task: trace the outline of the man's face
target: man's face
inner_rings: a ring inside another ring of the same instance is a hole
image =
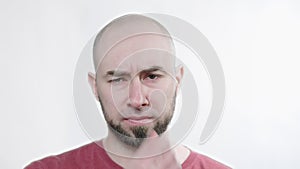
[[[160,135],[166,130],[174,111],[176,96],[176,90],[178,86],[178,78],[175,73],[174,62],[174,56],[172,56],[170,41],[164,37],[155,35],[144,35],[130,38],[114,46],[102,59],[98,66],[96,76],[96,88],[105,118],[112,132],[123,142],[129,145],[136,147],[140,145],[144,138],[149,137],[154,131]]]

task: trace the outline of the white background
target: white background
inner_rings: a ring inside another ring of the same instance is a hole
[[[300,89],[299,68],[300,60],[300,3],[295,0],[285,1],[273,0],[223,1],[219,0],[209,1],[192,0],[188,1],[176,1],[172,0],[134,1],[96,1],[88,0],[84,1],[32,0],[24,1],[18,0],[0,1],[0,76],[1,80],[0,95],[0,132],[1,136],[0,153],[0,168],[14,169],[23,167],[31,161],[53,154],[57,154],[90,142],[88,138],[82,131],[77,121],[73,104],[72,89],[73,73],[77,59],[82,49],[89,39],[106,23],[112,19],[125,13],[138,12],[157,12],[173,15],[183,19],[197,27],[209,40],[216,50],[223,66],[227,85],[227,99],[223,119],[214,136],[204,145],[189,145],[199,151],[223,162],[235,168],[245,169],[262,168],[278,169],[287,168],[299,168],[300,138]]]

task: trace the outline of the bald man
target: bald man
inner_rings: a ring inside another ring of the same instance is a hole
[[[90,168],[109,169],[113,168],[140,169],[178,169],[182,168],[205,169],[224,169],[228,167],[212,159],[194,152],[183,145],[173,147],[169,136],[167,132],[169,124],[173,116],[176,102],[176,96],[181,84],[184,71],[182,66],[175,66],[175,51],[172,39],[168,31],[158,22],[150,18],[140,15],[132,14],[120,17],[107,24],[97,35],[94,42],[93,51],[93,60],[95,69],[95,73],[88,72],[88,81],[95,97],[101,105],[102,111],[108,127],[108,135],[101,140],[89,144],[59,155],[48,157],[30,164],[26,169],[37,168]]]

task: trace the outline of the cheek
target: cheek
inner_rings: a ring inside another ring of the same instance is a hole
[[[113,94],[112,91],[111,87],[103,87],[102,85],[102,88],[98,88],[99,94],[102,104],[102,105],[104,108],[105,113],[110,117],[108,118],[115,120],[113,121],[118,121],[122,119],[122,117],[123,117],[119,111],[123,110],[122,109],[120,105],[123,105],[120,103],[118,103],[118,99],[121,97],[117,97],[119,96]]]
[[[109,104],[113,103],[113,92],[112,94],[111,89],[109,85],[100,85],[102,86],[98,86],[97,91],[98,89],[98,93],[103,103],[104,103],[104,102]]]
[[[107,84],[100,87],[98,87],[99,94],[101,98],[102,99],[104,100],[105,99],[108,104],[113,105],[119,107],[125,103],[126,103],[126,99],[128,99],[128,93],[129,95],[128,89],[125,85],[121,87],[119,86],[115,86]]]
[[[168,102],[168,101],[173,99],[176,89],[176,84],[175,84],[171,82],[169,82],[165,83],[166,84],[160,86],[160,88],[158,88],[158,90],[163,96],[164,94],[164,102]]]
[[[155,90],[157,91],[153,91],[151,95],[150,100],[152,107],[158,116],[164,116],[164,114],[169,113],[170,107],[172,105],[174,98],[175,95],[174,90],[164,90],[166,91],[160,90]]]
[[[102,107],[103,105],[106,112],[107,113],[112,114],[112,111],[113,113],[115,108],[114,103],[114,101],[112,95],[110,91],[104,88],[99,88],[98,91],[99,91],[98,93],[102,103]]]

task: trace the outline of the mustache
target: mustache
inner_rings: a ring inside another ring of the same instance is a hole
[[[163,110],[159,111],[153,108],[143,108],[142,110],[138,109],[134,109],[131,108],[124,110],[119,110],[119,113],[125,118],[135,117],[138,118],[146,117],[150,117],[155,118],[153,117],[158,117],[162,114]]]

